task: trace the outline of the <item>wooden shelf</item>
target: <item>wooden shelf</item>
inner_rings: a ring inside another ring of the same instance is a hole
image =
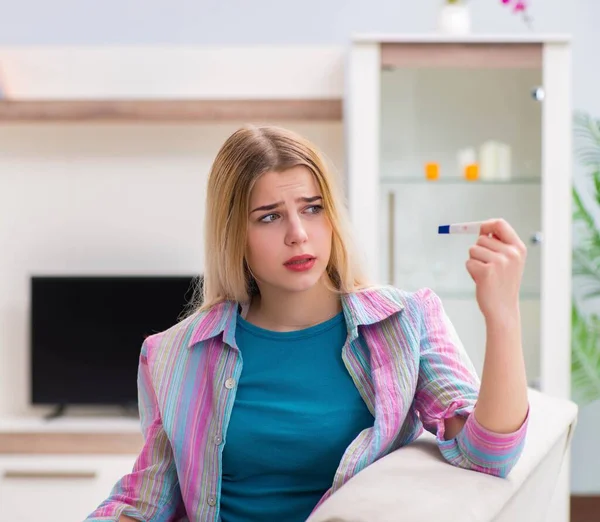
[[[143,439],[141,433],[100,433],[54,432],[44,433],[17,432],[13,433],[0,433],[0,454],[90,454],[133,455],[139,453],[143,445]]]
[[[342,99],[291,99],[249,100],[152,100],[0,100],[0,123],[55,122],[132,122],[164,122],[185,123],[219,121],[246,121],[251,122],[295,120],[304,121],[342,121]]]
[[[39,417],[0,417],[0,455],[33,454],[89,454],[128,455],[138,454],[143,445],[140,422],[137,418],[106,417],[88,418],[66,417],[50,420]]]

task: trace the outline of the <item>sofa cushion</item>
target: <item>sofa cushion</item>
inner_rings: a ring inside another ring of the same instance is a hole
[[[507,478],[499,478],[473,471],[464,470],[448,464],[440,454],[434,435],[425,433],[413,443],[390,454],[360,472],[322,504],[309,518],[307,522],[377,522],[398,521],[407,522],[429,520],[489,521],[500,515],[504,507],[508,506],[528,479],[552,453],[553,448],[559,445],[560,461],[570,441],[577,414],[577,406],[569,401],[554,398],[529,389],[530,417],[527,437],[521,458]],[[548,503],[556,477],[545,490],[548,498],[542,499],[544,492],[540,491],[536,500]],[[553,473],[558,476],[558,468]]]

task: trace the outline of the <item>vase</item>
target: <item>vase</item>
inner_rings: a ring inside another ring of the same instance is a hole
[[[469,7],[463,3],[455,3],[451,4],[445,3],[441,8],[438,17],[438,31],[445,34],[454,35],[465,35],[469,33],[471,29],[471,19]]]

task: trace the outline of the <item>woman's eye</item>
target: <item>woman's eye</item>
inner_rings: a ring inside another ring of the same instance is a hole
[[[259,222],[264,223],[270,223],[276,221],[280,216],[274,213],[270,214],[264,216],[259,219]],[[303,211],[313,215],[319,214],[324,208],[320,205],[311,205]]]
[[[306,209],[310,212],[308,213],[316,214],[320,213],[323,209],[323,207],[319,205],[314,205],[309,207]]]
[[[273,222],[276,219],[277,215],[275,214],[268,214],[270,215],[263,216],[260,220],[260,222],[267,223]]]

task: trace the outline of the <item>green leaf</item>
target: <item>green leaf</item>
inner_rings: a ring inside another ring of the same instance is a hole
[[[575,152],[580,164],[594,168],[600,167],[600,121],[595,119],[588,114],[581,112],[576,112],[574,119]]]
[[[591,216],[583,204],[580,196],[575,188],[573,188],[573,200],[574,204],[573,209],[573,219],[576,221],[584,221],[588,228],[594,230],[594,224],[593,220]]]
[[[578,287],[583,291],[584,298],[589,299],[600,295],[600,267],[597,260],[600,259],[600,254],[593,258],[589,256],[589,252],[580,248],[573,249],[572,268],[573,276],[577,278]]]
[[[597,315],[593,314],[586,318],[577,307],[574,297],[572,311],[572,362],[571,369],[573,397],[581,406],[600,399],[600,320]],[[590,211],[585,205],[581,196],[574,186],[573,191],[573,227],[577,233],[578,243],[573,247],[572,258],[573,281],[577,288],[577,294],[582,300],[579,306],[584,306],[586,300],[600,298],[600,233]],[[592,201],[600,207],[600,121],[593,118],[588,114],[579,112],[575,114],[574,121],[575,148],[578,161],[584,166],[592,180],[594,193]]]
[[[572,363],[571,367],[572,385],[572,397],[579,405],[584,405],[600,399],[600,352],[598,348],[600,340],[600,320],[596,315],[592,315],[587,321],[579,312],[575,306],[572,306]]]

